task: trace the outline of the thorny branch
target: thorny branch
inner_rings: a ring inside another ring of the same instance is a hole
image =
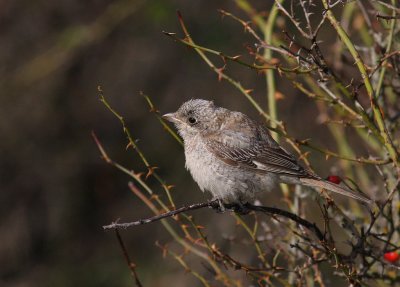
[[[398,95],[400,91],[400,47],[396,41],[400,9],[396,0],[384,1],[377,0],[363,1],[325,0],[275,1],[273,5],[284,24],[272,26],[268,21],[270,14],[259,12],[247,0],[235,0],[249,18],[244,20],[227,11],[219,10],[221,14],[241,25],[254,38],[254,45],[246,45],[247,55],[230,56],[222,51],[197,44],[193,39],[180,12],[177,18],[184,34],[182,38],[173,33],[165,32],[167,36],[195,51],[217,76],[219,80],[225,80],[244,95],[277,134],[282,135],[310,168],[305,148],[322,153],[327,159],[331,157],[339,159],[348,182],[360,190],[364,189],[376,194],[378,206],[370,211],[353,202],[348,203],[350,208],[345,209],[328,197],[317,202],[322,220],[321,227],[308,220],[307,209],[310,205],[302,200],[301,192],[284,194],[283,200],[290,211],[278,208],[248,204],[243,206],[229,205],[224,207],[235,214],[246,208],[254,216],[236,216],[237,224],[246,231],[247,239],[234,234],[229,237],[230,243],[253,248],[255,255],[246,262],[236,258],[208,238],[205,227],[197,225],[187,212],[207,207],[220,208],[219,201],[210,201],[176,208],[170,188],[150,164],[126,126],[123,117],[110,107],[101,92],[101,100],[121,123],[129,144],[142,160],[147,171],[135,173],[111,160],[95,135],[93,136],[105,161],[129,175],[139,185],[129,184],[131,190],[156,216],[127,223],[114,222],[103,229],[116,229],[151,223],[159,220],[182,250],[180,254],[157,242],[165,254],[170,255],[205,286],[213,286],[204,274],[191,268],[185,259],[186,253],[200,257],[207,272],[224,286],[241,286],[226,273],[227,266],[243,273],[261,286],[278,284],[283,286],[304,285],[311,279],[321,286],[325,284],[326,268],[331,268],[329,272],[344,277],[351,286],[366,285],[369,279],[394,285],[400,278],[389,271],[400,271],[399,265],[384,260],[383,255],[387,252],[400,252],[400,215],[398,211],[400,199],[400,171],[398,167],[400,114]],[[328,127],[338,145],[338,152],[305,140],[299,140],[288,133],[285,123],[276,115],[272,116],[253,98],[251,90],[226,72],[233,62],[259,74],[274,72],[292,84],[295,90],[315,101],[319,114],[325,116],[321,122]],[[321,39],[321,33],[328,27],[334,31],[336,40],[328,42],[335,45],[336,56]],[[167,131],[179,142],[179,137],[163,121],[150,98],[145,96],[150,108]],[[167,197],[166,201],[146,182],[147,178],[155,178]],[[356,146],[342,134],[345,128],[358,139]],[[347,253],[339,248],[343,237],[348,247]],[[265,56],[265,50],[274,54],[270,58]],[[222,66],[215,64],[214,59],[222,60]],[[173,216],[174,223],[162,220]],[[267,31],[273,31],[272,37],[265,37]],[[269,217],[261,217],[259,213],[266,213]],[[345,17],[346,25],[339,17]],[[352,38],[355,33],[360,39]]]
[[[103,229],[125,229],[131,227],[150,223],[185,212],[200,209],[206,207],[210,207],[214,209],[220,208],[220,204],[219,200],[214,200],[206,202],[193,204],[186,206],[148,218],[144,219],[140,219],[136,221],[125,223],[114,222],[109,225],[103,226]],[[247,203],[243,206],[249,211],[255,211],[265,213],[271,215],[276,215],[284,217],[289,219],[295,222],[311,231],[318,239],[322,241],[324,240],[324,236],[320,229],[316,225],[315,223],[312,223],[292,213],[275,207],[259,206]],[[237,211],[242,208],[237,204],[223,204],[227,211]]]
[[[115,229],[116,236],[122,251],[125,259],[131,271],[131,273],[135,281],[137,287],[141,287],[143,286],[140,280],[136,271],[136,266],[132,261],[129,255],[118,229]]]

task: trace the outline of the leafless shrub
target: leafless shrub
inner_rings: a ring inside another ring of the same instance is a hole
[[[243,286],[249,281],[260,286],[307,286],[312,285],[327,286],[332,274],[343,277],[351,286],[369,285],[390,286],[400,281],[399,266],[385,254],[399,251],[400,160],[399,156],[400,82],[400,43],[395,41],[400,31],[398,1],[351,1],[311,0],[289,1],[276,0],[267,15],[257,12],[247,0],[236,0],[237,4],[249,17],[244,19],[220,9],[221,16],[235,21],[254,37],[255,45],[248,47],[248,55],[229,56],[223,52],[196,44],[181,15],[177,14],[184,36],[168,32],[164,33],[177,42],[197,52],[202,60],[215,72],[219,80],[229,82],[251,103],[274,133],[275,138],[291,145],[303,162],[312,169],[306,155],[315,151],[346,162],[344,173],[350,176],[343,179],[345,184],[371,195],[371,184],[366,168],[373,167],[382,183],[375,195],[376,206],[369,208],[352,201],[348,211],[325,194],[318,204],[323,223],[319,227],[306,218],[306,205],[301,202],[298,193],[288,193],[287,187],[281,188],[289,211],[268,207],[251,206],[254,211],[246,217],[232,213],[245,231],[258,256],[250,256],[246,262],[242,262],[207,238],[207,226],[199,226],[188,212],[194,209],[212,206],[213,202],[190,205],[177,209],[170,191],[172,186],[159,176],[155,166],[147,160],[120,115],[110,107],[101,92],[101,99],[106,106],[121,122],[130,147],[139,155],[148,170],[144,173],[135,173],[110,159],[98,139],[94,137],[104,159],[133,178],[129,187],[156,216],[128,224],[114,223],[106,228],[125,227],[147,223],[173,215],[173,223],[164,219],[160,222],[180,247],[179,253],[162,244],[157,243],[165,255],[172,257],[205,286]],[[289,80],[297,90],[315,101],[321,115],[339,146],[339,153],[314,144],[311,140],[296,139],[289,134],[277,113],[276,102],[279,95],[275,87],[275,79],[278,75]],[[252,89],[245,87],[225,70],[234,63],[266,75],[268,108],[264,109],[251,95]],[[334,29],[336,51],[324,52],[321,34],[322,29]],[[162,200],[146,183],[147,177],[153,177],[161,184],[167,200]],[[149,97],[144,95],[152,111],[169,133],[180,143],[180,140],[162,119]],[[352,146],[343,135],[343,128],[350,129],[361,141],[363,146]],[[203,263],[206,268],[199,270],[190,267],[186,259],[190,254]],[[346,237],[347,251],[341,251],[338,235],[333,228],[339,228]],[[233,279],[232,272],[242,272],[242,279]],[[358,177],[356,184],[351,175]],[[281,23],[277,25],[278,16]]]

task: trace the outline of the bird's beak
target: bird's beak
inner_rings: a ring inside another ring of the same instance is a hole
[[[165,114],[161,117],[164,119],[169,121],[173,123],[177,123],[182,121],[177,117],[176,113],[167,113],[169,114]]]

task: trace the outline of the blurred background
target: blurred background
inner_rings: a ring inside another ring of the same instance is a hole
[[[29,1],[0,1],[0,133],[0,233],[0,286],[132,286],[133,282],[113,232],[104,232],[101,226],[119,218],[125,221],[150,216],[150,212],[127,188],[128,177],[103,161],[91,136],[91,130],[95,132],[111,158],[136,171],[147,171],[133,150],[125,150],[127,142],[119,123],[99,100],[97,86],[101,86],[108,101],[125,119],[133,134],[152,165],[159,167],[159,172],[168,183],[176,185],[173,194],[178,205],[205,200],[208,196],[201,193],[185,169],[182,148],[165,132],[149,109],[139,90],[150,96],[161,113],[176,111],[181,103],[191,98],[212,99],[219,105],[246,113],[255,119],[260,119],[254,108],[230,84],[218,81],[217,77],[194,52],[166,37],[161,31],[181,33],[176,15],[176,9],[182,12],[192,36],[198,43],[224,52],[229,55],[246,54],[245,44],[254,45],[254,39],[244,32],[241,26],[230,19],[222,19],[216,9],[221,8],[246,18],[239,8],[231,1],[186,1],[182,0],[124,1],[89,0]],[[169,243],[171,239],[159,224],[155,223],[121,232],[145,286],[172,286],[168,282],[176,281],[175,287],[198,283],[177,264],[165,260],[155,242]],[[278,102],[279,117],[286,122],[290,133],[299,138],[313,137],[315,143],[334,149],[335,145],[324,126],[320,122],[315,104],[293,89],[289,83],[277,75],[277,89],[284,99]],[[230,64],[227,71],[248,88],[254,89],[253,95],[263,108],[267,105],[264,75]],[[208,230],[217,240],[221,233],[227,234],[236,228],[233,219],[201,209],[201,224],[214,223]],[[337,160],[326,161],[322,155],[313,153],[310,160],[323,177],[337,170]],[[276,196],[267,195],[270,205],[280,204]],[[255,6],[267,12],[270,4],[265,1]],[[159,186],[150,180],[151,185],[163,195]],[[332,38],[331,30],[326,30],[324,36]]]

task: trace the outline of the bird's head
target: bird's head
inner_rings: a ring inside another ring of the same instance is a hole
[[[192,99],[182,104],[182,106],[174,113],[170,113],[163,115],[163,118],[175,124],[176,128],[177,128],[179,133],[183,138],[184,140],[188,137],[206,133],[213,132],[218,130],[220,126],[220,114],[219,112],[221,108],[216,107],[212,101],[210,101],[199,99]]]

